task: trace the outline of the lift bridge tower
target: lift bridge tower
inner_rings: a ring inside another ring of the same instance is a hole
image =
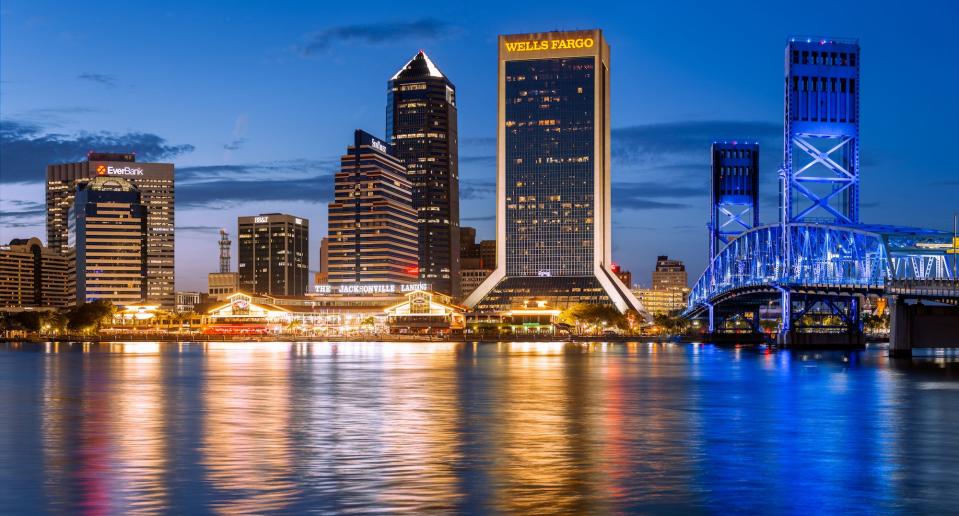
[[[816,222],[839,224],[859,224],[859,172],[860,48],[857,40],[828,38],[792,37],[787,44],[785,52],[785,90],[784,157],[781,174],[780,219],[783,223]]]
[[[759,177],[759,144],[737,140],[735,141],[714,141],[711,150],[711,219],[709,225],[709,255],[710,261],[734,238],[742,233],[759,225],[759,207],[758,203]]]

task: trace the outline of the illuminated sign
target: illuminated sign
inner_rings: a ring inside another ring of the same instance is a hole
[[[430,285],[425,283],[399,284],[390,283],[372,284],[357,283],[355,284],[334,285],[322,284],[314,286],[314,292],[321,294],[330,294],[334,293],[343,294],[371,294],[394,293],[405,293],[423,290],[429,290]]]
[[[575,38],[544,40],[538,40],[515,42],[504,42],[507,51],[512,52],[545,51],[552,50],[592,48],[595,44],[594,39],[590,37],[584,38]]]
[[[254,223],[268,223],[269,219],[269,217],[265,216],[257,216],[255,217],[254,218]]]
[[[388,153],[386,145],[382,142],[376,139],[371,139],[371,146],[376,149],[384,153]]]
[[[136,168],[127,166],[123,167],[116,167],[105,165],[98,165],[96,168],[96,173],[101,176],[105,175],[114,176],[143,176],[144,174],[142,168]]]
[[[296,225],[302,225],[303,220],[300,218],[295,218],[294,220]]]

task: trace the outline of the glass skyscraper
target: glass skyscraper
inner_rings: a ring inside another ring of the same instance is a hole
[[[413,206],[417,213],[418,265],[419,277],[436,291],[458,298],[460,294],[459,277],[459,210],[457,140],[457,115],[455,87],[424,52],[420,51],[389,80],[387,91],[387,140],[392,146],[392,154],[403,162],[412,185]]]
[[[622,311],[642,308],[637,300],[613,273],[610,242],[609,49],[599,30],[499,36],[497,227],[497,269],[465,302],[480,312],[504,311],[529,299],[545,300],[554,307],[565,308],[576,303],[612,304]]]

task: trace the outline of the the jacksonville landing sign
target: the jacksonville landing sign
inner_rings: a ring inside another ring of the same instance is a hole
[[[415,283],[407,284],[385,283],[373,284],[363,283],[337,285],[323,284],[314,286],[314,292],[320,294],[383,294],[406,293],[417,291],[425,291],[430,289],[431,285],[426,283]]]

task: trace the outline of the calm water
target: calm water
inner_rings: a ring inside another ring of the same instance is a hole
[[[690,345],[615,344],[328,344],[246,343],[176,344],[0,345],[0,512],[183,513],[423,512],[706,513],[944,513],[959,510],[959,365],[948,360],[890,361],[882,350],[848,353],[777,353]]]

